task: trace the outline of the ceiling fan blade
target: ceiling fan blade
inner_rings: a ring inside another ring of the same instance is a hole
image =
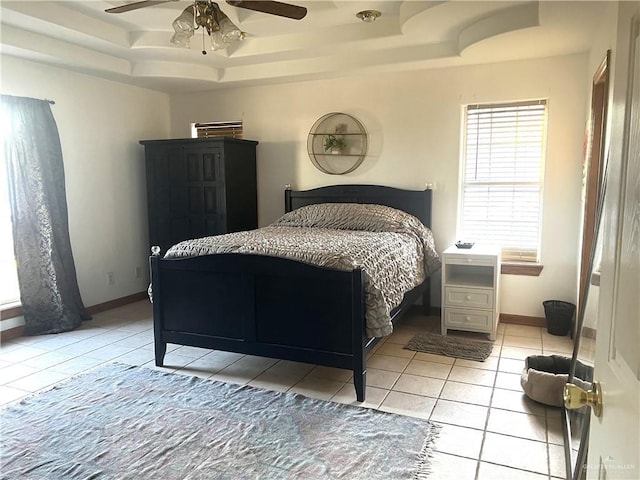
[[[243,0],[226,0],[228,4],[237,7],[270,14],[293,19],[299,20],[305,17],[307,13],[307,9],[305,7],[274,1],[259,0],[255,1]]]
[[[164,3],[172,2],[178,0],[147,0],[145,1],[140,1],[117,7],[110,8],[105,10],[105,12],[110,13],[122,13],[134,10],[151,6]]]

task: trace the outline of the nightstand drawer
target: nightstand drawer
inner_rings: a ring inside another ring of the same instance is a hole
[[[445,287],[445,306],[455,306],[486,309],[493,309],[493,305],[494,289],[478,289],[449,287]]]
[[[443,261],[448,264],[463,265],[478,265],[493,266],[495,263],[495,257],[480,255],[467,255],[459,253],[453,254],[445,254]]]
[[[489,332],[493,323],[493,311],[475,311],[451,308],[445,308],[445,323],[447,328],[464,330],[469,329],[484,329]]]

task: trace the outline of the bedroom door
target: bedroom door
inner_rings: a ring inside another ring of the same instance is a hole
[[[597,417],[592,411],[587,470],[587,479],[640,479],[640,352],[638,348],[640,341],[640,36],[640,7],[620,6],[632,17],[630,43],[618,41],[615,84],[623,88],[621,92],[614,87],[614,113],[604,211],[604,241],[594,376],[602,386],[602,413]],[[618,27],[629,32],[629,22]],[[628,57],[628,70],[624,65]]]

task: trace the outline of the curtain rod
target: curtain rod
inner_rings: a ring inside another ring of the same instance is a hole
[[[39,99],[31,97],[24,97],[11,95],[5,94],[1,94],[0,96],[4,98],[4,97],[11,98],[17,98],[30,99],[35,100],[44,101],[52,105],[55,105],[55,101],[48,99]]]

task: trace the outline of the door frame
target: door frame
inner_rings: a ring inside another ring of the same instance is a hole
[[[593,77],[591,98],[590,127],[587,136],[585,148],[585,168],[584,172],[585,194],[583,211],[582,234],[578,294],[578,315],[582,315],[581,311],[586,303],[586,295],[592,272],[591,264],[592,250],[596,240],[595,231],[595,226],[597,222],[598,205],[603,184],[603,174],[606,161],[605,140],[609,98],[609,86],[611,51],[609,49]],[[579,322],[576,322],[574,338],[580,335],[579,329]]]

